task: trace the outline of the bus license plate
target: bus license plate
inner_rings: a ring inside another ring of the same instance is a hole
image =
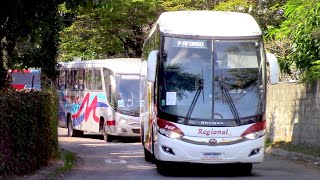
[[[204,153],[202,159],[207,160],[220,160],[221,158],[221,154],[219,153]]]

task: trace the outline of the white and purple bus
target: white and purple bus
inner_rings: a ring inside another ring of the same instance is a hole
[[[140,81],[140,69],[141,59],[135,58],[118,58],[114,59],[80,61],[60,63],[60,76],[57,82],[58,86],[59,104],[58,115],[59,113],[59,127],[68,127],[68,136],[81,136],[84,132],[101,133],[104,135],[106,141],[111,142],[116,136],[129,137],[139,137],[140,133],[140,100],[139,95]]]
[[[261,163],[264,158],[264,148],[266,128],[266,91],[267,81],[266,56],[263,45],[262,33],[255,19],[248,14],[232,12],[204,11],[179,11],[177,12],[166,12],[161,15],[150,32],[144,44],[143,55],[143,60],[147,62],[147,68],[141,73],[147,76],[147,82],[142,85],[142,99],[146,102],[141,109],[141,136],[145,159],[150,161],[155,159],[157,170],[161,173],[171,169],[171,162],[179,162],[209,164],[234,164],[239,165],[242,172],[246,174],[251,174],[253,163]],[[272,65],[278,68],[277,61],[271,61]],[[277,83],[277,77],[273,76],[272,83]],[[274,72],[272,67],[271,75],[279,72]]]

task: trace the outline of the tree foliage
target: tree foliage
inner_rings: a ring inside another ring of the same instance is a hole
[[[320,78],[320,4],[314,1],[310,5],[302,16],[305,18],[300,19],[300,23],[294,28],[292,32],[293,42],[293,52],[292,58],[295,62],[297,66],[303,73],[303,80],[309,82]]]
[[[225,0],[166,0],[168,1],[165,0],[161,1],[160,5],[164,11],[171,11],[188,10],[212,10],[219,2],[223,2]]]
[[[285,20],[281,24],[278,28],[275,28],[269,31],[269,37],[273,42],[277,42],[281,46],[273,45],[274,52],[280,60],[282,68],[284,72],[291,73],[292,69],[298,69],[301,73],[300,75],[304,83],[305,82],[311,82],[316,79],[320,79],[320,69],[319,65],[320,55],[320,45],[319,41],[320,27],[320,1],[318,0],[307,1],[301,0],[289,0],[283,7]],[[278,49],[285,49],[284,53],[280,53]],[[286,42],[286,44],[282,46],[280,42]]]
[[[59,59],[65,61],[69,61],[73,59],[73,57],[80,57],[84,59],[90,59],[112,57],[140,57],[142,52],[142,46],[147,30],[149,30],[159,15],[164,11],[187,10],[212,10],[221,0],[169,0],[164,1],[154,0],[129,0],[127,1],[117,0],[110,1],[103,1],[91,11],[77,11],[75,21],[70,27],[66,27],[61,34],[61,42],[60,55]]]
[[[66,2],[69,8],[74,10],[85,5],[89,10],[95,4],[96,0],[49,0],[45,1],[41,0],[31,0],[27,1],[23,0],[10,0],[0,6],[0,45],[1,49],[0,56],[0,89],[4,87],[6,83],[6,75],[8,69],[21,69],[33,67],[36,68],[41,68],[42,73],[52,81],[56,75],[55,67],[57,59],[56,59],[59,46],[59,33],[61,29],[61,18],[63,15],[59,13],[58,8],[59,4]]]
[[[70,27],[66,27],[61,34],[61,40],[62,42],[60,52],[60,60],[69,61],[74,57],[80,57],[84,59],[90,59],[112,57],[140,57],[142,52],[141,50],[144,39],[144,28],[152,25],[153,21],[157,15],[157,11],[158,7],[156,2],[151,0],[130,0],[126,1],[118,0],[114,0],[111,5],[109,2],[100,2],[100,5],[96,7],[91,11],[80,10],[77,12],[75,21]]]
[[[32,67],[41,68],[43,73],[50,77],[55,75],[54,66],[55,68],[56,59],[55,59],[58,46],[58,34],[60,30],[59,21],[59,15],[57,9],[57,7],[60,2],[59,0],[52,0],[48,1],[36,0],[25,1],[21,0],[13,0],[1,5],[0,10],[0,38],[1,42],[0,65],[0,88],[4,86],[7,69],[20,69]]]

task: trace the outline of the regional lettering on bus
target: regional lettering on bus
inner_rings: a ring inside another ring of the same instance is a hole
[[[141,72],[148,80],[142,84],[142,99],[146,102],[141,109],[141,136],[145,159],[147,161],[155,160],[158,172],[163,173],[172,168],[172,162],[181,162],[207,164],[235,164],[240,172],[244,174],[251,174],[252,164],[262,162],[264,158],[264,148],[266,128],[266,120],[265,116],[266,106],[267,81],[266,54],[264,50],[261,30],[254,18],[250,14],[231,12],[207,11],[179,11],[175,12],[166,12],[160,15],[145,41],[143,48],[143,61],[147,62],[147,68]],[[272,84],[278,83],[278,65],[276,59],[269,60],[270,68],[270,80]]]

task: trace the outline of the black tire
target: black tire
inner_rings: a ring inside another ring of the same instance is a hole
[[[238,169],[238,174],[242,176],[251,176],[252,174],[252,163],[247,163],[249,164],[240,164],[240,167]]]
[[[67,119],[68,125],[67,123],[68,132],[68,136],[71,137],[79,137],[83,136],[84,132],[84,131],[73,129],[73,125],[71,120],[69,116]]]
[[[75,133],[73,127],[72,122],[68,116],[67,121],[68,135],[70,137],[75,137]]]
[[[84,135],[84,131],[78,130],[74,130],[76,134],[77,137],[82,137]]]
[[[104,139],[106,142],[112,142],[114,138],[113,137],[112,135],[108,135],[105,131],[105,133],[103,133]]]
[[[144,149],[144,155],[145,161],[150,162],[154,162],[154,155],[153,157],[152,153],[150,153],[145,147]]]
[[[169,169],[165,162],[161,161],[159,161],[157,160],[156,164],[157,172],[162,175],[167,176],[171,174],[172,172],[170,168]]]

